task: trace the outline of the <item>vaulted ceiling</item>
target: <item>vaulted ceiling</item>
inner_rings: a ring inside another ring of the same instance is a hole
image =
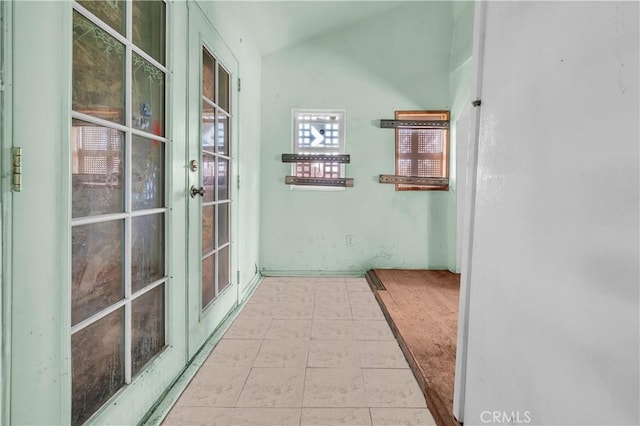
[[[267,55],[294,44],[316,37],[336,31],[377,14],[386,12],[405,3],[401,1],[331,1],[231,1],[219,2],[216,7],[221,8],[243,22],[247,30],[251,32],[258,45],[262,55]]]

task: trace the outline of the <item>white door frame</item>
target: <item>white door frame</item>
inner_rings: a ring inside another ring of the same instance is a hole
[[[464,405],[465,399],[468,331],[469,325],[470,289],[472,278],[473,240],[476,194],[476,185],[478,161],[479,126],[481,109],[481,105],[474,105],[471,111],[470,117],[469,140],[467,154],[465,181],[466,192],[464,201],[460,292],[456,358],[453,406],[453,414],[459,422],[464,422]],[[486,1],[475,2],[472,63],[472,78],[471,101],[481,100],[483,71]]]

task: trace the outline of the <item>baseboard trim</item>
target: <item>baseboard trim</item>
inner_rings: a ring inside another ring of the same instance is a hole
[[[240,303],[243,303],[253,294],[262,278],[262,274],[256,273],[242,291],[240,298]]]
[[[336,271],[322,270],[279,270],[263,269],[261,272],[262,276],[269,277],[275,277],[279,276],[286,277],[298,276],[305,277],[364,277],[367,270],[340,270]]]

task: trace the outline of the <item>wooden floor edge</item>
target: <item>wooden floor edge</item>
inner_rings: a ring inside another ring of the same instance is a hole
[[[371,288],[375,291],[386,290],[383,283],[382,282],[377,275],[375,271],[376,270],[368,270],[365,276]]]
[[[386,289],[374,270],[369,270],[365,276],[385,317],[385,318],[398,342],[403,354],[409,365],[416,379],[425,398],[428,407],[435,421],[438,426],[459,426],[461,425],[453,416],[450,409],[447,409],[446,405],[436,393],[432,392],[425,376],[399,330],[392,317],[380,294],[383,290],[386,294]]]

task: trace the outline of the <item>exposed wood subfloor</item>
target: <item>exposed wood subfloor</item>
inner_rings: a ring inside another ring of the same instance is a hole
[[[452,413],[455,364],[460,275],[444,271],[375,269],[367,272],[367,279],[412,369],[425,396],[429,408],[438,425],[455,426],[459,425]]]

